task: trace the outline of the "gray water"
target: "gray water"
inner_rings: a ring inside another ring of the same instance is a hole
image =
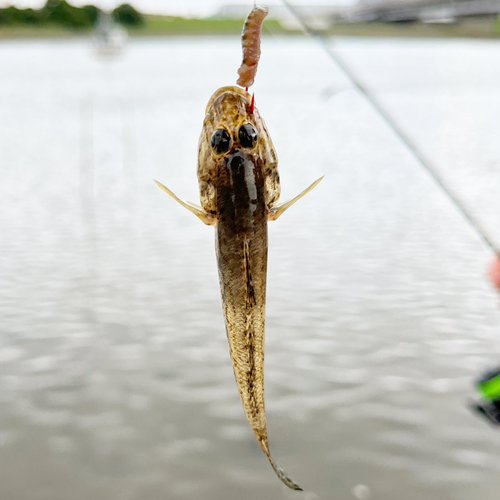
[[[47,500],[265,499],[496,500],[500,486],[500,432],[471,414],[466,406],[476,375],[499,362],[499,298],[484,276],[491,252],[408,150],[315,42],[307,39],[266,38],[254,93],[280,156],[283,199],[289,199],[322,174],[325,181],[270,227],[266,369],[266,397],[270,443],[274,456],[306,491],[294,494],[281,485],[257,445],[245,419],[233,377],[223,325],[213,244],[213,231],[167,197],[151,181],[155,177],[184,198],[197,203],[196,154],[205,105],[215,88],[233,83],[241,55],[238,38],[132,40],[121,57],[97,58],[87,41],[0,43],[0,499]],[[360,40],[331,42],[360,78],[368,85],[497,241],[500,235],[499,42]]]

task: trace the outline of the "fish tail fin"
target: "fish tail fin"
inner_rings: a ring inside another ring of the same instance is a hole
[[[289,488],[293,490],[300,491],[304,491],[301,487],[291,479],[284,469],[279,466],[274,460],[270,452],[269,447],[267,441],[260,440],[259,444],[266,455],[274,471],[278,477],[282,482],[284,484]]]
[[[293,490],[302,491],[304,490],[291,479],[287,473],[278,465],[276,463],[269,453],[268,459],[273,469],[280,480],[288,487]]]

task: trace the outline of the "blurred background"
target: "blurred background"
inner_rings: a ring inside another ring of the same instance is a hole
[[[262,56],[254,88],[256,104],[266,121],[279,155],[283,200],[291,198],[324,173],[323,183],[270,226],[266,355],[266,398],[270,445],[274,455],[306,492],[289,492],[276,478],[247,424],[233,377],[221,310],[212,231],[162,193],[151,180],[158,179],[181,197],[197,203],[197,144],[207,101],[216,88],[235,83],[241,59],[240,31],[253,2],[138,0],[125,5],[103,0],[93,4],[20,0],[0,3],[0,498],[8,500],[268,499],[497,500],[500,487],[500,430],[475,416],[468,407],[478,374],[499,363],[500,298],[485,274],[493,252],[424,167],[430,165],[497,247],[500,242],[500,45],[499,2],[486,0],[429,1],[292,2],[302,22],[283,4],[273,3],[263,29]],[[304,20],[317,36],[303,34]]]

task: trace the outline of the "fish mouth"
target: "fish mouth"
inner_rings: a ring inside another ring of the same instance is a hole
[[[235,172],[239,171],[243,168],[245,170],[250,167],[255,167],[254,157],[246,151],[242,149],[238,148],[234,148],[226,155],[225,160],[225,165],[231,172]]]
[[[227,186],[225,191],[220,190],[220,196],[227,196],[225,204],[231,205],[235,210],[245,212],[250,211],[250,214],[254,214],[256,210],[263,193],[263,182],[260,171],[253,155],[242,149],[234,148],[225,156],[224,165],[226,173],[223,177],[227,180],[223,183]]]

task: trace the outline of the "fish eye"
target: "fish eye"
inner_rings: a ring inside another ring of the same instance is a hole
[[[239,141],[242,146],[246,148],[252,148],[256,144],[257,140],[257,133],[253,126],[247,123],[240,128],[238,135]]]
[[[228,132],[224,129],[217,129],[213,134],[211,140],[211,144],[212,148],[217,152],[215,153],[221,154],[226,152],[230,149],[231,143],[231,138]]]

